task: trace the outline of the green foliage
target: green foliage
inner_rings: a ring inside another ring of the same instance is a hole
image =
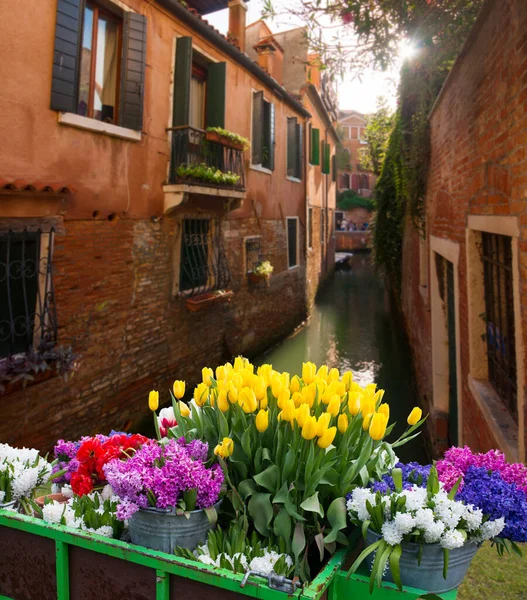
[[[372,114],[366,117],[367,127],[366,125],[364,136],[367,146],[359,150],[359,163],[362,169],[373,172],[378,177],[380,174],[386,151],[390,134],[393,127],[394,117],[392,112],[388,106],[386,98],[380,97],[377,101],[377,110]]]
[[[370,197],[364,197],[360,196],[353,190],[346,190],[339,193],[337,200],[337,209],[342,210],[351,210],[355,208],[363,208],[371,212],[373,212],[376,208],[376,204],[374,198]]]
[[[250,147],[250,141],[238,134],[231,132],[220,127],[209,127],[205,130],[210,133],[215,133],[231,142],[241,145],[246,149]]]
[[[203,163],[199,165],[180,165],[177,169],[177,176],[181,178],[189,178],[219,185],[235,185],[240,181],[240,176],[230,172],[223,172],[212,167],[210,167]]]

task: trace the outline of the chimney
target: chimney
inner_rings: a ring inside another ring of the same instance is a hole
[[[274,72],[274,59],[275,51],[272,47],[266,46],[261,47],[256,47],[257,56],[257,60],[260,67],[270,75],[273,76]]]
[[[228,38],[235,43],[242,52],[245,52],[246,38],[246,26],[247,6],[245,0],[229,0],[228,4],[229,10],[229,27]]]

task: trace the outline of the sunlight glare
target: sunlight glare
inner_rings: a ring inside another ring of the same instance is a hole
[[[408,40],[402,40],[399,46],[399,55],[401,59],[406,60],[413,58],[417,52],[417,48]]]

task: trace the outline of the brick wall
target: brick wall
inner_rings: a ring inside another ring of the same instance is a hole
[[[71,344],[82,357],[79,370],[66,382],[56,377],[3,396],[0,438],[3,442],[47,448],[59,437],[74,438],[91,433],[134,428],[143,419],[148,417],[147,399],[150,389],[160,389],[164,403],[168,402],[168,391],[174,379],[183,378],[190,385],[198,381],[202,366],[214,366],[238,353],[249,355],[277,342],[305,318],[305,265],[288,271],[285,230],[282,220],[226,220],[223,227],[226,248],[235,296],[229,304],[216,305],[204,312],[188,313],[184,300],[172,296],[174,235],[175,221],[168,219],[160,223],[128,219],[111,222],[105,220],[67,221],[64,235],[57,236],[54,249],[55,293],[59,326],[59,344]],[[264,283],[255,285],[248,283],[242,258],[243,236],[262,235],[265,255],[276,268],[268,288]],[[304,245],[301,229],[300,249]]]
[[[334,215],[334,210],[329,210],[327,220],[324,221],[325,233],[325,244],[321,244],[322,237],[321,233],[323,213],[324,209],[314,206],[312,208],[312,229],[313,233],[312,242],[313,247],[307,250],[307,263],[306,267],[307,285],[307,302],[310,307],[314,304],[317,292],[334,270],[335,264],[335,234],[333,229]]]
[[[462,396],[459,400],[463,419],[463,441],[477,450],[486,450],[500,443],[467,385],[470,372],[468,306],[471,291],[467,276],[467,258],[466,235],[469,214],[493,217],[515,216],[520,227],[519,246],[519,279],[522,316],[516,324],[516,334],[525,342],[527,335],[527,317],[525,301],[527,297],[527,108],[527,4],[522,0],[489,0],[443,90],[431,118],[431,161],[426,199],[427,234],[459,244],[459,325]],[[419,287],[419,240],[416,232],[408,225],[405,230],[403,276],[403,308],[412,345],[422,394],[428,398],[431,394],[432,369],[431,358],[431,320],[429,312],[430,292]],[[526,423],[524,414],[520,414],[519,432]],[[425,260],[431,260],[429,250]],[[525,357],[519,367],[525,367]],[[518,456],[522,455],[522,448],[518,448]]]

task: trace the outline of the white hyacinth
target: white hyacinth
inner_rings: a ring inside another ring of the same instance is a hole
[[[273,550],[271,551],[266,551],[262,557],[256,557],[252,559],[249,565],[249,570],[255,570],[267,575],[272,571],[273,571],[275,563],[284,555],[278,553]],[[293,565],[291,557],[286,555],[286,563],[289,568]]]
[[[465,537],[460,531],[449,529],[444,532],[440,540],[440,545],[444,548],[449,550],[462,547],[465,542]]]
[[[348,511],[356,512],[359,520],[363,521],[369,519],[369,513],[366,504],[368,500],[372,506],[376,504],[376,498],[374,493],[368,488],[355,488],[352,493],[352,497],[348,500],[347,505]]]
[[[391,521],[386,521],[382,526],[381,532],[384,539],[388,544],[394,546],[400,544],[403,538],[403,535],[400,530],[397,526],[395,522]]]
[[[2,501],[6,502],[17,501],[30,496],[35,489],[44,485],[48,482],[52,469],[51,465],[43,458],[39,456],[38,450],[26,448],[15,448],[5,444],[0,444],[0,472],[3,482],[1,492],[3,493],[2,497]]]
[[[397,513],[394,518],[394,522],[396,526],[402,535],[405,535],[411,532],[414,528],[416,524],[415,518],[411,514],[407,513]]]
[[[445,524],[441,521],[435,521],[427,526],[424,530],[424,541],[429,544],[436,543],[439,541],[442,535],[445,530]]]
[[[406,498],[406,508],[410,511],[414,511],[425,507],[428,501],[427,491],[426,488],[414,487],[409,490],[403,490],[399,496]]]
[[[481,534],[478,539],[478,541],[483,541],[491,539],[497,536],[502,532],[505,527],[505,522],[504,518],[500,518],[495,520],[486,522],[482,525],[480,530]]]

